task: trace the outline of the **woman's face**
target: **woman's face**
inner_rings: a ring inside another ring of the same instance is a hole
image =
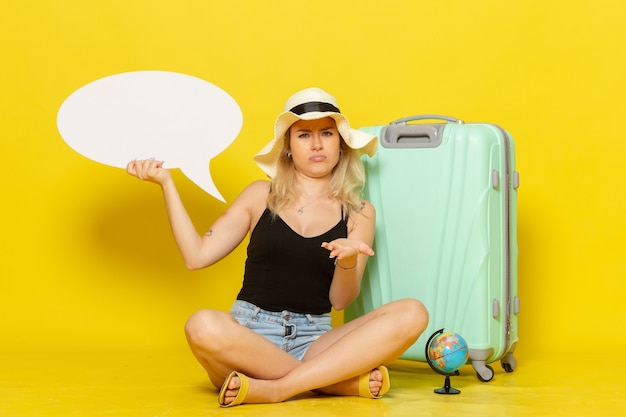
[[[294,165],[296,170],[308,176],[318,177],[323,176],[330,175],[332,171],[339,161],[340,153],[340,144],[341,138],[337,129],[335,120],[329,116],[325,118],[314,120],[301,120],[293,124],[289,129],[290,135],[290,148]]]

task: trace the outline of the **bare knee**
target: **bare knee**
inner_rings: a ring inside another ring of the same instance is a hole
[[[189,344],[192,348],[201,347],[205,350],[220,350],[219,343],[226,331],[225,326],[231,322],[231,316],[221,311],[211,310],[200,310],[193,314],[187,321],[185,325],[185,333]]]
[[[402,299],[395,302],[396,315],[398,322],[398,328],[402,328],[407,338],[415,341],[424,331],[428,325],[429,317],[428,311],[423,304],[419,300],[411,298]]]

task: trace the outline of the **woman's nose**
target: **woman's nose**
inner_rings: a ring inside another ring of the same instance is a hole
[[[322,149],[323,147],[323,145],[321,137],[319,134],[315,134],[313,138],[312,144],[312,148],[316,150]]]

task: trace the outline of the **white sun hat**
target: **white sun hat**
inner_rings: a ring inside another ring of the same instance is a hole
[[[271,179],[275,176],[277,162],[279,158],[283,139],[290,126],[300,120],[314,120],[329,117],[334,118],[338,130],[346,145],[359,151],[361,155],[366,154],[371,157],[376,152],[377,144],[377,137],[368,133],[351,128],[347,119],[339,110],[336,99],[331,95],[319,88],[307,88],[296,93],[287,100],[283,112],[277,117],[274,128],[274,138],[258,153],[254,156],[254,160]]]

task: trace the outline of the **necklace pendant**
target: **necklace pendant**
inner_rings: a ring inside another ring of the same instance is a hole
[[[301,215],[302,213],[303,215],[303,207],[297,210],[297,214]]]

